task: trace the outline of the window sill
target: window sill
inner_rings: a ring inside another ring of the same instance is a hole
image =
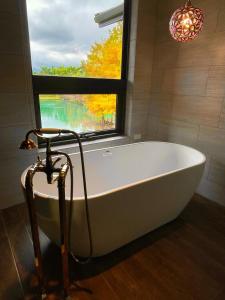
[[[127,136],[118,136],[114,137],[110,137],[96,140],[92,141],[86,141],[82,143],[83,147],[83,148],[85,151],[103,148],[107,147],[111,147],[120,145],[130,143],[130,138]],[[62,145],[58,146],[54,146],[53,145],[52,150],[57,151],[62,151],[62,150],[67,153],[72,153],[80,151],[77,143],[73,143],[73,144]],[[45,152],[45,148],[41,148],[37,151],[41,154]]]

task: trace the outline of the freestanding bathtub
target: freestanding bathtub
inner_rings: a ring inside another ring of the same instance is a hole
[[[99,256],[104,255],[173,220],[180,214],[191,198],[197,187],[203,172],[206,157],[198,151],[182,145],[160,142],[144,142],[96,150],[88,151],[84,154],[86,167],[90,214],[90,219],[93,238],[93,256]],[[34,190],[40,227],[52,241],[59,244],[59,216],[56,184],[48,185],[44,174],[37,173],[34,179]],[[85,258],[89,253],[89,244],[84,203],[80,161],[79,154],[72,154],[71,156],[74,167],[74,206],[73,210],[72,235],[71,248],[74,253]],[[67,176],[67,198],[69,201],[69,176]],[[24,189],[25,171],[22,176],[22,184]]]

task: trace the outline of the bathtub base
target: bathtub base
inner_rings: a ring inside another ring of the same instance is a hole
[[[108,195],[104,195],[104,199],[98,198],[89,200],[91,225],[93,241],[93,256],[97,257],[105,255],[154,230],[172,221],[178,217],[192,197],[202,174],[204,166],[200,165],[197,167],[172,174],[130,188],[123,190],[118,193],[113,193]],[[73,253],[82,257],[87,257],[89,254],[89,243],[84,205],[84,202],[74,200],[74,217],[73,219],[71,249]],[[39,214],[39,223],[42,229],[53,242],[59,245],[59,225],[57,215],[57,203],[53,200],[48,200],[48,203],[40,197],[37,202]],[[47,210],[50,215],[45,215]]]

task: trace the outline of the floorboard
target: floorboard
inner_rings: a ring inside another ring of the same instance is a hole
[[[162,300],[225,300],[225,208],[205,199],[199,195],[195,195],[190,203],[178,219],[104,257],[95,259],[88,265],[79,265],[70,258],[70,268],[73,285],[71,292],[72,299],[77,300]],[[37,299],[37,280],[33,264],[33,251],[28,218],[24,204],[0,212],[0,249],[1,253],[0,260],[0,299],[5,300],[24,299],[28,300]],[[40,235],[43,257],[46,283],[49,293],[48,300],[61,299],[60,293],[61,287],[61,263],[59,249],[40,230]]]
[[[0,213],[0,254],[1,252],[0,259],[0,299],[9,300],[15,300],[24,299],[24,295],[19,276],[16,264],[15,265],[15,260],[12,254],[12,251],[9,239],[8,238],[6,230],[5,232],[5,227],[1,211]]]

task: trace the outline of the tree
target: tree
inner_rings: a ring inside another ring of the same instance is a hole
[[[86,60],[82,62],[80,66],[77,67],[73,66],[50,66],[52,67],[45,66],[41,66],[40,71],[33,73],[39,75],[61,76],[78,77],[101,78],[120,79],[121,77],[122,47],[123,27],[120,21],[109,33],[108,37],[100,43],[95,43],[91,48]],[[116,106],[116,95],[105,95],[97,94],[95,95],[85,95],[80,96],[80,102],[83,102],[91,113],[101,119],[103,125],[107,125],[107,123],[113,123],[115,118]]]
[[[111,125],[114,121],[116,109],[116,95],[112,95],[102,94],[100,95],[90,95],[84,96],[86,101],[85,100],[88,109],[91,113],[98,117],[100,117],[102,122],[102,125],[106,125],[106,123],[111,123]]]
[[[46,66],[41,66],[40,70],[38,72],[34,72],[34,74],[39,75],[54,76],[58,76],[77,77],[84,77],[84,71],[82,66],[77,67],[71,66],[66,66],[62,65],[60,66],[50,66],[52,67]]]
[[[82,66],[84,70],[86,77],[91,77],[117,79],[121,78],[122,47],[122,43],[123,29],[122,22],[119,22],[110,32],[108,37],[101,43],[95,43],[91,48],[90,52],[87,57],[87,60],[82,63]],[[89,95],[86,97],[86,101],[88,109],[94,114],[102,117],[102,121],[104,122],[110,117],[112,123],[115,116],[116,108],[116,95]]]
[[[87,77],[101,78],[120,79],[121,75],[122,50],[122,37],[123,29],[122,22],[119,22],[109,33],[109,37],[105,39],[102,43],[95,43],[91,48],[90,52],[87,57],[87,60],[82,63],[82,66]]]

